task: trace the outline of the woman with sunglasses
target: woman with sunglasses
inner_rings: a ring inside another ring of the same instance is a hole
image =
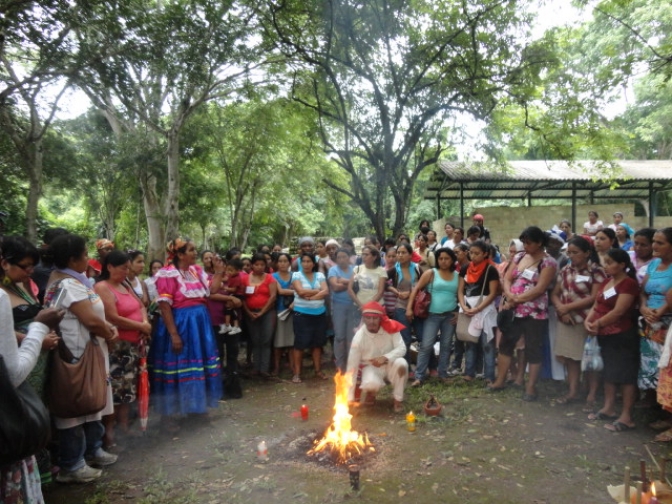
[[[42,309],[42,305],[37,298],[38,286],[29,278],[39,258],[39,252],[29,241],[22,237],[16,236],[5,236],[2,243],[2,282],[0,287],[8,296],[13,318],[13,330],[19,347],[28,333],[29,326]],[[44,398],[49,351],[56,348],[60,339],[55,331],[51,331],[43,338],[41,350],[34,367],[26,379],[36,391],[40,397]],[[41,480],[43,484],[51,482],[51,464],[49,451],[45,449],[36,454]]]

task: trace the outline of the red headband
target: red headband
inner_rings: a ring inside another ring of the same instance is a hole
[[[396,321],[389,319],[383,307],[377,302],[372,301],[362,306],[362,316],[374,316],[381,319],[381,326],[386,332],[391,333],[399,332],[406,327],[402,324]]]

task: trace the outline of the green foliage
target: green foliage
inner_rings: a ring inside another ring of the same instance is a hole
[[[342,185],[327,181],[329,187],[347,196],[367,215],[379,238],[383,238],[387,228],[386,215],[395,217],[389,226],[395,234],[404,226],[416,179],[424,168],[435,164],[451,139],[446,138],[445,121],[467,116],[486,121],[501,101],[509,95],[521,101],[534,92],[548,58],[544,47],[527,43],[525,35],[529,28],[529,19],[520,3],[500,0],[454,2],[402,1],[391,4],[384,2],[338,2],[325,4],[287,1],[273,5],[270,23],[278,35],[281,49],[303,64],[303,71],[295,73],[293,97],[314,111],[320,119],[320,135],[327,151],[348,176],[348,184]],[[394,203],[389,206],[388,193]]]

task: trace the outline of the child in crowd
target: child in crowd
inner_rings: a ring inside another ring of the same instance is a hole
[[[243,267],[243,261],[234,257],[227,263],[226,270],[226,276],[223,280],[224,288],[228,294],[242,299],[244,292],[244,287],[241,274]],[[228,333],[233,334],[238,334],[242,331],[239,325],[239,317],[236,310],[233,307],[232,303],[228,302],[226,306],[224,324],[221,325],[219,333],[224,334]]]

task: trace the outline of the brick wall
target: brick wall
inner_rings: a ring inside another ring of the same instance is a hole
[[[505,247],[512,238],[517,238],[525,227],[535,225],[546,231],[564,219],[571,220],[571,206],[533,206],[531,207],[491,207],[474,209],[479,213],[483,215],[485,226],[490,230],[492,241],[501,247]],[[589,210],[597,211],[601,219],[607,226],[613,222],[612,216],[615,211],[621,211],[624,215],[624,221],[636,230],[648,226],[648,216],[634,216],[634,204],[616,205],[577,205],[576,210],[577,219],[575,232],[583,232],[583,223],[588,220],[587,214]],[[449,217],[451,218],[434,221],[433,226],[440,240],[445,235],[443,227],[447,220],[459,226],[459,217]],[[659,228],[672,226],[672,216],[654,217],[654,227]],[[465,217],[465,232],[473,222]]]

